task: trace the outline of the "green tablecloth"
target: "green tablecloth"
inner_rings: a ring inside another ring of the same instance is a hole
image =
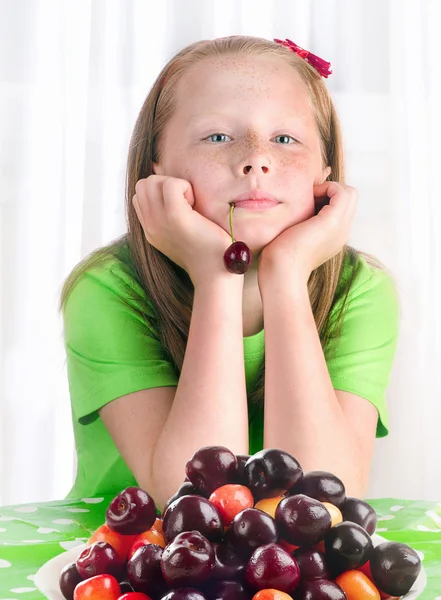
[[[97,498],[59,501],[20,506],[11,506],[0,508],[0,600],[36,600],[45,597],[36,589],[33,579],[39,568],[47,561],[64,551],[88,539],[93,531],[104,522],[105,512],[112,496]],[[426,591],[420,596],[421,600],[441,600],[441,503],[390,499],[371,500],[370,502],[377,512],[379,519],[377,533],[388,539],[410,544],[421,555],[428,579]]]

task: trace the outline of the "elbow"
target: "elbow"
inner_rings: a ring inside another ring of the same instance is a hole
[[[149,477],[146,475],[141,475],[138,477],[136,477],[137,485],[142,489],[146,491],[154,500],[157,511],[162,512],[169,499],[168,492],[164,491],[163,486],[154,484],[151,477]]]
[[[354,480],[348,481],[348,479],[345,483],[346,497],[353,497],[364,501],[367,489],[367,485],[363,482],[357,481],[352,481]]]
[[[364,500],[367,491],[369,480],[369,476],[359,463],[350,465],[350,472],[345,475],[347,476],[342,479],[345,489],[345,495],[348,497],[353,497]]]
[[[162,512],[172,496],[174,496],[183,483],[184,477],[171,456],[167,462],[166,457],[161,456],[161,460],[155,461],[155,453],[153,453],[152,459],[148,476],[151,490],[151,494],[154,498],[157,509]]]

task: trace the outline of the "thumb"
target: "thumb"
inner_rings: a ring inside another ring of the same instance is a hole
[[[315,197],[324,197],[327,195],[326,193],[331,183],[334,183],[330,181],[325,181],[323,182],[318,184],[314,184],[313,187],[313,192]]]
[[[137,195],[135,194],[132,199],[132,203],[136,213],[139,221],[140,221],[141,225],[143,225],[142,213],[137,197]]]
[[[183,184],[183,189],[182,187],[183,194],[187,201],[193,209],[195,202],[195,200],[191,183],[185,180],[182,180]]]

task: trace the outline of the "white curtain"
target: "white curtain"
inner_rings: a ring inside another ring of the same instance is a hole
[[[61,284],[74,265],[90,251],[124,233],[124,178],[129,139],[138,111],[160,68],[176,50],[193,41],[233,34],[288,38],[330,61],[334,72],[327,82],[341,116],[346,146],[347,182],[360,190],[360,202],[351,244],[379,257],[395,275],[401,299],[402,319],[401,334],[389,392],[391,435],[377,443],[368,497],[441,498],[441,247],[437,232],[441,231],[441,209],[438,168],[440,164],[441,48],[441,9],[439,0],[163,0],[155,3],[143,0],[0,0],[0,419],[0,504],[63,498],[74,478],[75,464],[61,318],[56,310]]]

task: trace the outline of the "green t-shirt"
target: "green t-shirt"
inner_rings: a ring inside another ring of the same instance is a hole
[[[163,386],[177,386],[178,377],[154,331],[154,313],[142,287],[125,264],[113,256],[101,264],[90,268],[80,277],[70,293],[64,308],[64,334],[74,433],[78,460],[76,481],[68,496],[81,498],[107,493],[116,493],[128,485],[136,485],[135,478],[120,455],[97,411],[112,400],[139,390]],[[388,419],[385,395],[397,342],[399,313],[397,297],[392,279],[386,272],[371,266],[360,256],[357,265],[358,269],[350,291],[341,333],[335,345],[332,356],[327,357],[327,365],[334,388],[350,392],[365,398],[377,407],[379,416],[376,436],[381,437],[388,434]],[[264,357],[264,330],[243,340],[247,391],[253,389]],[[263,448],[263,408],[250,407],[249,453],[254,453]],[[346,260],[341,281],[353,267]],[[333,310],[340,306],[337,302]]]

